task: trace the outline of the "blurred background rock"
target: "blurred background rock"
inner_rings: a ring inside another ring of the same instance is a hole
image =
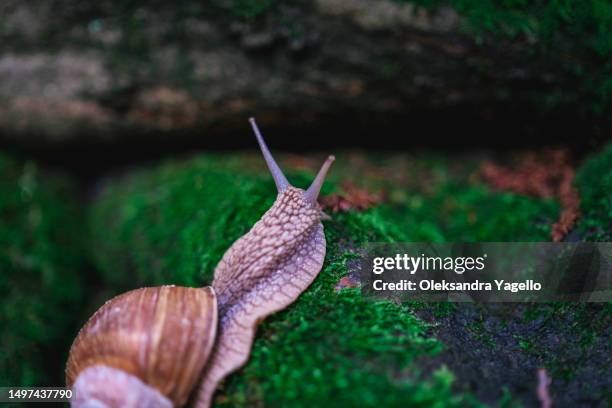
[[[309,144],[357,144],[355,136],[376,133],[378,146],[382,139],[388,145],[492,143],[571,141],[582,146],[596,143],[609,133],[612,86],[612,5],[606,0],[548,2],[457,0],[380,0],[258,1],[254,0],[82,2],[66,0],[6,1],[0,5],[0,140],[3,144],[37,150],[65,148],[91,149],[95,153],[100,147],[136,150],[251,146],[250,138],[222,137],[245,132],[245,117],[256,113],[263,128],[275,127],[293,135],[309,135]],[[303,147],[302,137],[286,137],[285,147]]]

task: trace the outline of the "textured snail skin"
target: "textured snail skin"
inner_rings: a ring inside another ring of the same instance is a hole
[[[142,288],[125,293],[106,302],[89,320],[79,333],[71,348],[66,370],[66,381],[68,386],[83,384],[91,389],[98,388],[101,395],[107,393],[106,405],[98,406],[118,407],[125,406],[143,391],[141,387],[134,387],[132,392],[119,393],[119,389],[131,389],[122,386],[119,377],[113,379],[114,385],[110,389],[108,376],[88,374],[91,381],[83,382],[81,377],[92,367],[107,367],[126,373],[128,377],[120,377],[133,384],[135,379],[158,391],[176,406],[184,405],[200,376],[204,365],[208,359],[216,336],[217,320],[217,302],[213,288],[191,288],[172,286],[162,286],[151,288]],[[75,395],[79,396],[79,387],[75,387]],[[117,403],[117,397],[123,398]]]
[[[257,324],[267,316],[288,306],[309,286],[322,268],[326,247],[321,220],[321,211],[318,205],[307,200],[303,190],[290,186],[279,194],[274,204],[252,228],[249,232],[237,241],[229,248],[216,268],[213,286],[218,295],[219,319],[219,333],[211,359],[206,366],[202,382],[196,395],[195,406],[201,408],[210,406],[212,397],[217,384],[226,376],[246,363],[249,356]]]

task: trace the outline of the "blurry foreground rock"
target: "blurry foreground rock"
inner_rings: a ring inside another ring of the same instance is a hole
[[[467,0],[446,2],[341,0],[318,0],[314,2],[238,1],[133,2],[21,1],[8,0],[0,6],[0,139],[24,142],[117,141],[154,131],[171,132],[183,138],[224,123],[223,132],[240,125],[248,114],[257,113],[263,125],[291,121],[297,125],[333,115],[350,115],[358,121],[363,112],[388,115],[473,107],[485,121],[497,105],[544,112],[550,109],[572,109],[573,116],[586,112],[605,113],[609,107],[611,14],[579,1],[541,6],[519,3],[506,5]]]

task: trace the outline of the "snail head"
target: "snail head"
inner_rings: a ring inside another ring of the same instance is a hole
[[[330,155],[323,164],[311,185],[305,190],[297,189],[290,184],[270,152],[253,117],[249,121],[257,138],[260,148],[277,187],[278,193],[281,194],[291,189],[300,191],[305,201],[316,207],[318,206],[317,201],[320,191],[328,171],[335,158],[333,155]]]

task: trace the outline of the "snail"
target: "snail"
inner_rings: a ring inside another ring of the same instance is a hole
[[[253,118],[250,122],[265,160],[277,187],[278,195],[273,205],[249,231],[230,246],[215,269],[211,287],[192,288],[169,285],[136,289],[113,298],[100,307],[80,330],[71,347],[66,368],[66,384],[74,390],[72,407],[179,407],[188,403],[197,408],[210,407],[215,389],[223,379],[248,361],[257,326],[265,317],[287,307],[309,286],[321,270],[327,248],[321,221],[323,214],[316,200],[334,156],[329,156],[308,189],[304,190],[291,186],[269,151]]]

